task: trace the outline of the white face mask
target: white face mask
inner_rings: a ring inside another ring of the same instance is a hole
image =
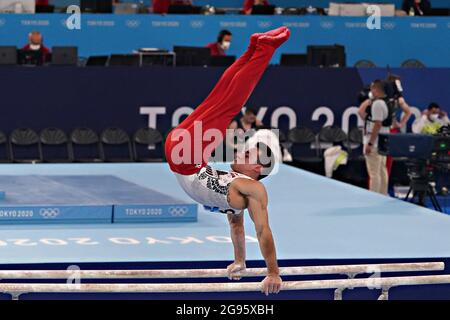
[[[437,121],[439,118],[439,114],[431,114],[430,116],[430,120],[435,121]]]
[[[34,44],[30,44],[30,49],[33,50],[39,50],[41,47],[41,45],[37,44],[38,45]]]
[[[231,44],[231,42],[229,41],[223,41],[221,45],[222,49],[224,50],[228,50],[230,48]]]

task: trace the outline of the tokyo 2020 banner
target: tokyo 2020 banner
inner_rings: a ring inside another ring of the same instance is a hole
[[[222,68],[169,67],[153,68],[133,68],[121,67],[99,68],[50,67],[32,68],[0,68],[0,85],[2,98],[0,104],[0,130],[8,133],[18,127],[29,127],[38,130],[48,127],[59,127],[67,131],[80,126],[90,127],[97,131],[113,126],[121,127],[130,133],[142,127],[155,127],[164,134],[186,117],[209,93],[223,72]],[[297,126],[307,126],[317,131],[323,125],[337,125],[346,130],[359,124],[356,113],[358,92],[363,86],[378,78],[384,79],[387,75],[386,69],[324,69],[269,67],[247,103],[258,110],[258,116],[266,126],[277,127],[284,131]],[[431,102],[437,102],[445,110],[450,111],[450,69],[395,69],[391,71],[401,76],[406,100],[413,108],[416,115]]]

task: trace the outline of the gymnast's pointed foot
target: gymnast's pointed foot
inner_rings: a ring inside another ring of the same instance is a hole
[[[275,36],[271,36],[266,34],[258,38],[258,42],[267,44],[277,48],[283,44],[283,43],[289,39],[290,35],[290,31],[287,27],[283,32]]]
[[[264,33],[264,35],[272,36],[276,36],[284,32],[288,29],[286,26],[283,26],[272,30],[270,30]]]
[[[255,48],[257,44],[258,39],[262,36],[264,36],[264,33],[255,33],[251,35],[250,40],[250,47]]]

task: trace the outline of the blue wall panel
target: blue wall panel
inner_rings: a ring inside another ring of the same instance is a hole
[[[0,131],[10,132],[17,127],[31,127],[38,130],[54,125],[68,131],[78,126],[88,126],[100,131],[109,126],[119,126],[131,133],[150,124],[149,110],[157,113],[155,125],[163,134],[184,118],[173,115],[185,107],[195,108],[208,94],[222,73],[223,68],[120,68],[67,68],[0,68],[0,85],[2,89]],[[385,78],[388,72],[383,69],[366,70],[348,69],[323,69],[272,67],[267,70],[247,104],[260,109],[260,116],[266,125],[278,126],[284,131],[294,126],[304,125],[317,130],[326,123],[341,126],[344,130],[355,125],[357,120],[356,111],[358,93],[364,85],[378,78]],[[447,87],[450,82],[450,69],[392,69],[401,76],[406,99],[412,106],[422,110],[432,101],[437,101],[445,110],[450,111],[450,92]]]
[[[301,7],[310,5],[316,7],[328,7],[330,2],[337,2],[354,3],[363,2],[360,0],[332,0],[334,1],[326,0],[269,0],[269,3],[282,7]],[[193,0],[194,4],[199,5],[207,5],[207,4],[219,7],[241,7],[244,1],[245,0]],[[372,0],[365,2],[376,3],[393,3],[399,8],[404,0]],[[434,7],[449,7],[450,3],[446,0],[432,0],[431,2]],[[122,0],[122,2],[139,2],[139,0]],[[68,2],[65,0],[53,0],[54,3],[63,2]],[[143,3],[147,4],[151,3],[151,0],[144,0]]]
[[[273,63],[278,63],[281,52],[292,53],[305,52],[307,45],[341,44],[346,46],[349,66],[361,59],[373,60],[379,66],[398,66],[404,61],[411,58],[421,59],[427,67],[450,67],[450,18],[383,18],[381,30],[367,30],[365,18],[360,18],[285,16],[266,17],[262,16],[184,16],[172,15],[168,16],[152,15],[82,15],[82,30],[68,30],[65,26],[66,14],[43,15],[0,15],[0,45],[12,45],[23,46],[27,41],[27,33],[33,30],[40,30],[44,34],[46,46],[74,45],[78,46],[80,55],[84,56],[117,53],[128,53],[140,47],[154,47],[172,49],[174,45],[203,46],[215,40],[220,29],[230,29],[235,35],[229,54],[238,55],[245,50],[250,35],[255,32],[260,32],[283,25],[289,26],[292,31],[292,37],[274,56]]]

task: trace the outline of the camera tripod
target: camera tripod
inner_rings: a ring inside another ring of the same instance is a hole
[[[410,180],[410,187],[406,196],[404,200],[408,202],[409,196],[412,193],[411,203],[417,197],[418,201],[417,204],[425,207],[425,199],[428,195],[433,206],[436,211],[443,212],[442,208],[439,203],[437,199],[436,194],[428,178],[424,177],[415,177]]]

